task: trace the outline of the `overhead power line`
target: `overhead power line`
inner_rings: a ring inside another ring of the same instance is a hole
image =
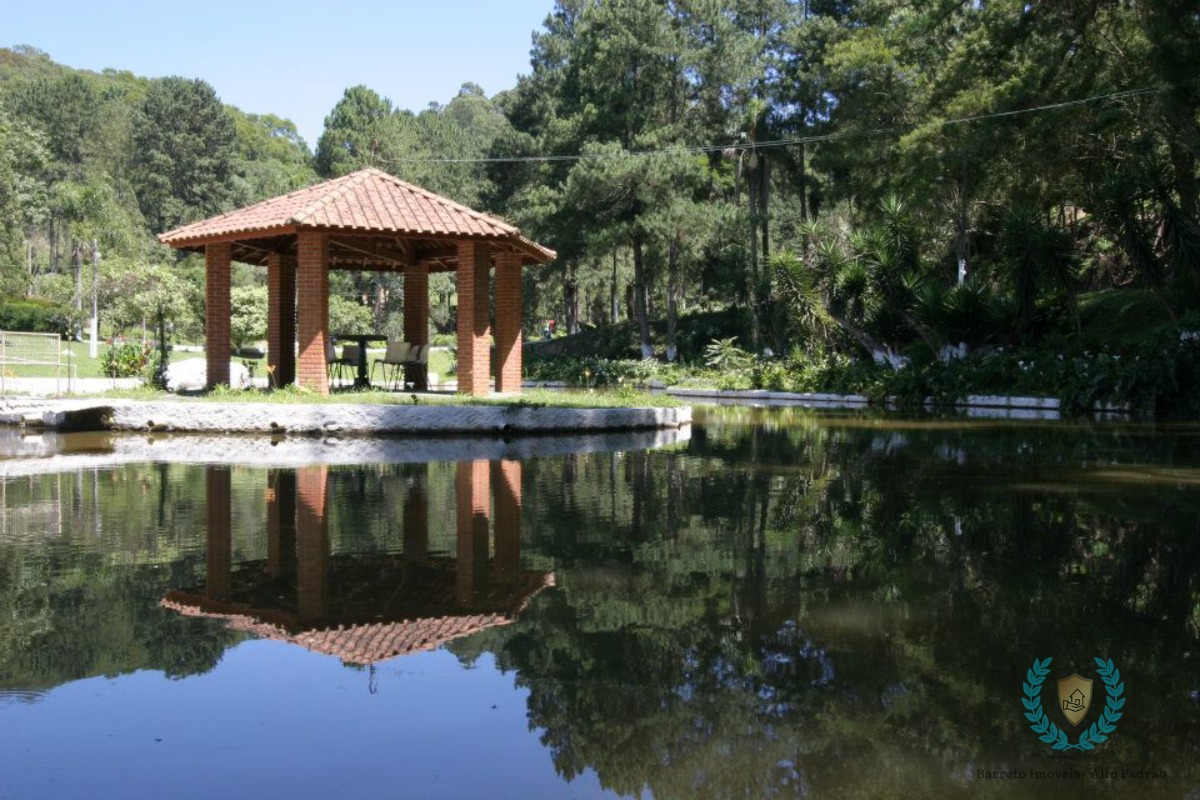
[[[787,138],[750,143],[731,143],[716,145],[616,152],[498,157],[420,157],[387,159],[388,164],[413,163],[444,164],[511,163],[541,163],[582,161],[645,157],[661,157],[718,153],[730,149],[768,149],[847,139],[870,137],[913,131],[913,127],[901,128],[896,126],[862,131],[837,132],[801,137]],[[1031,107],[949,119],[937,123],[940,128],[1062,109],[1094,103],[1159,93],[1170,90],[1170,85],[1134,89]]]

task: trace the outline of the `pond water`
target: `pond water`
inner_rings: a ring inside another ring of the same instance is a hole
[[[920,420],[820,414],[797,409],[701,409],[691,434],[665,446],[564,453],[549,440],[522,458],[282,466],[113,457],[125,439],[66,437],[56,446],[70,457],[0,460],[0,798],[417,797],[1200,797],[1200,428]],[[1056,685],[1074,672],[1093,683],[1080,724],[1064,720]],[[1030,729],[1025,713],[1036,706],[1074,748],[1057,752]],[[1043,688],[1026,686],[1031,668],[1049,657]],[[1106,684],[1096,656],[1120,670]],[[1091,750],[1076,747],[1088,730],[1097,738]]]

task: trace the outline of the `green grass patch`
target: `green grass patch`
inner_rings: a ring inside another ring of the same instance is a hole
[[[181,395],[141,387],[133,390],[114,390],[104,393],[101,397],[150,401],[248,403],[416,405],[485,405],[517,407],[590,408],[680,407],[687,404],[674,397],[626,389],[565,391],[530,389],[517,396],[472,397],[447,393],[420,393],[371,390],[361,391],[336,391],[325,397],[310,391],[292,387],[272,391],[255,389],[245,390],[220,388],[211,392]]]
[[[74,378],[103,378],[102,361],[110,346],[105,343],[98,344],[97,359],[89,357],[89,343],[66,341],[62,343],[62,370],[60,374],[63,379],[67,378],[69,365],[73,364],[75,369]],[[23,378],[55,378],[54,366],[8,366],[6,374],[10,377]],[[450,375],[450,367],[453,361],[450,353],[444,350],[434,350],[430,352],[428,369],[443,379]],[[257,377],[265,376],[266,358],[247,358],[231,355],[231,362],[242,363]],[[205,359],[205,350],[189,351],[171,350],[170,355],[171,363],[191,359]],[[382,359],[385,349],[368,349],[368,367],[376,357]]]

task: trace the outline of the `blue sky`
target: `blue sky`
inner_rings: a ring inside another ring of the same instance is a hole
[[[149,77],[176,75],[208,81],[223,101],[253,113],[274,113],[293,120],[312,149],[327,115],[347,87],[364,83],[403,108],[419,111],[432,102],[447,103],[465,81],[476,82],[490,95],[515,85],[517,74],[528,73],[531,38],[552,8],[553,0],[448,0],[417,2],[410,0],[289,0],[215,0],[181,3],[170,0],[0,0],[0,46],[30,45],[47,52],[57,63],[97,71],[110,67]]]

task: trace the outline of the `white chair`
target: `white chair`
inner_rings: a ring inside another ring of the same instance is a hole
[[[371,371],[371,378],[374,379],[375,368],[382,364],[382,372],[384,380],[392,389],[396,389],[402,382],[403,374],[402,370],[409,356],[410,350],[415,347],[404,341],[388,341],[384,357],[374,359]]]
[[[336,377],[338,381],[344,381],[344,371],[349,367],[352,376],[357,368],[359,361],[359,346],[350,344],[343,346],[341,358],[337,356],[335,347],[331,341],[326,344],[326,357],[328,374],[331,381]]]
[[[410,349],[404,366],[420,367],[423,371],[427,366],[428,358],[431,346],[428,343],[423,345],[413,345]],[[424,387],[424,378],[419,385]]]

